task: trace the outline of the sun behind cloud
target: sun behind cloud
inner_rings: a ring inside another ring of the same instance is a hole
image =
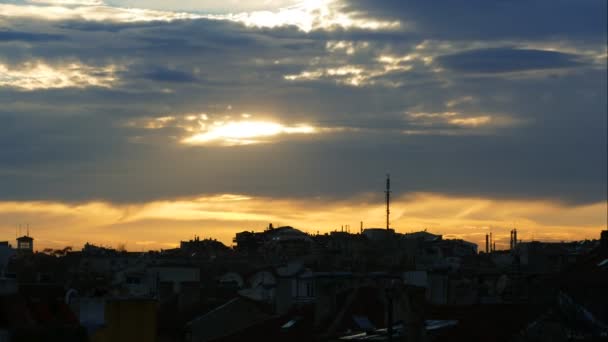
[[[229,122],[216,122],[204,132],[198,133],[182,140],[183,143],[193,145],[218,144],[225,146],[247,145],[265,142],[271,137],[288,134],[313,134],[318,130],[310,125],[300,124],[293,126],[286,126],[279,123],[267,121],[231,121]]]

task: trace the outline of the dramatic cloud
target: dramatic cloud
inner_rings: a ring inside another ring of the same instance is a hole
[[[395,194],[432,193],[458,200],[476,198],[515,206],[543,202],[545,218],[564,210],[574,218],[577,209],[604,203],[607,198],[607,91],[606,2],[593,0],[463,1],[287,0],[242,2],[129,0],[16,0],[0,3],[0,201],[18,205],[106,206],[101,211],[122,213],[123,208],[149,206],[160,211],[158,203],[188,201],[230,193],[267,201],[283,198],[294,213],[320,209],[305,204],[320,198],[326,207],[336,211],[344,201],[367,201],[364,194],[382,192],[382,177],[388,170],[394,177]],[[124,225],[139,232],[148,222],[157,229],[166,218],[143,217]],[[335,224],[276,213],[284,224]],[[137,241],[150,247],[174,242],[161,234]],[[399,225],[414,229],[424,223],[405,214]],[[222,221],[222,227],[247,225],[238,219]],[[492,225],[511,220],[508,213],[492,219]],[[194,221],[182,226],[184,234],[194,232]],[[211,228],[215,211],[203,220]],[[375,207],[381,201],[375,198],[365,202]],[[24,218],[12,215],[7,220],[21,222]],[[485,211],[497,210],[498,206],[482,206]],[[539,233],[552,224],[538,224]]]

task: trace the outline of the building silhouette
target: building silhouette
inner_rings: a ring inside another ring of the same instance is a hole
[[[34,239],[28,235],[23,235],[25,236],[19,237],[16,239],[17,243],[17,252],[20,254],[32,254],[34,249],[33,248],[33,243]]]

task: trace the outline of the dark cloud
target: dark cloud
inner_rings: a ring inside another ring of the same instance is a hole
[[[62,35],[41,33],[37,33],[16,31],[0,31],[0,42],[20,41],[31,42],[40,42],[57,41],[66,39],[66,37]]]
[[[457,39],[461,40],[482,39],[537,39],[561,37],[569,37],[587,41],[605,42],[607,21],[607,1],[587,0],[574,1],[566,0],[500,0],[496,1],[474,0],[447,0],[433,1],[417,0],[411,1],[389,0],[348,0],[350,10],[375,17],[397,19],[409,24],[416,31],[425,35],[430,39]]]
[[[491,49],[471,50],[448,55],[439,56],[437,60],[441,65],[449,69],[465,72],[496,73],[559,68],[567,68],[581,65],[580,57],[572,54],[550,51],[525,49],[503,48],[493,48]]]
[[[154,81],[165,82],[184,82],[189,83],[198,81],[196,77],[190,73],[177,70],[175,70],[164,68],[158,67],[143,74],[144,78]]]
[[[117,32],[130,29],[135,29],[168,25],[168,23],[163,21],[140,22],[128,23],[104,22],[92,22],[72,21],[68,21],[57,24],[59,25],[57,26],[63,29],[90,32],[98,31]]]

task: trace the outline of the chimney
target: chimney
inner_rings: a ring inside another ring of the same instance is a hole
[[[487,233],[485,236],[485,252],[488,253],[489,253],[489,236]]]

